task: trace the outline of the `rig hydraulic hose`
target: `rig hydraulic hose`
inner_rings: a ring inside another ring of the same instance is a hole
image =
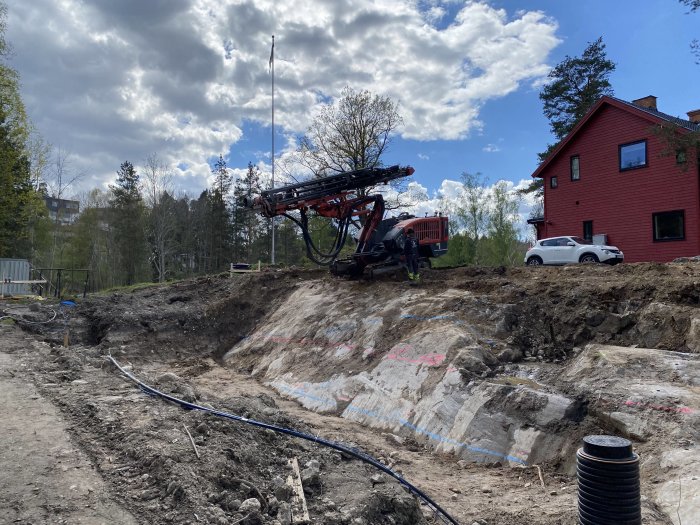
[[[191,403],[156,390],[142,382],[120,365],[112,356],[108,356],[112,363],[128,378],[137,384],[144,393],[162,398],[177,404],[184,408],[191,410],[198,410],[212,414],[219,417],[236,421],[313,442],[336,450],[358,459],[371,465],[397,480],[403,486],[412,494],[423,501],[441,518],[444,523],[450,523],[454,525],[459,525],[458,521],[452,517],[432,499],[426,494],[386,466],[363,452],[332,441],[291,429],[273,425]]]

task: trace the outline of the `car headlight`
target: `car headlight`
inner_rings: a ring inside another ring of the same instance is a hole
[[[603,250],[604,253],[609,255],[611,252],[608,250]]]

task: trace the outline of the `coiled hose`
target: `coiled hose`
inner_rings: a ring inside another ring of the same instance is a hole
[[[212,414],[216,416],[240,422],[279,433],[310,441],[336,450],[344,453],[371,465],[397,480],[403,486],[413,495],[417,497],[427,504],[444,523],[450,523],[454,525],[459,525],[458,521],[452,517],[429,496],[376,459],[357,449],[350,448],[342,444],[298,431],[258,421],[191,403],[164,393],[142,382],[124,368],[111,356],[107,356],[115,366],[128,378],[137,384],[143,392],[149,395],[163,398],[190,410],[198,410]]]

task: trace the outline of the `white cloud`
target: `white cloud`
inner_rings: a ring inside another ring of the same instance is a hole
[[[557,45],[556,23],[539,12],[520,12],[512,16],[479,0],[464,3],[408,0],[308,0],[304,2],[277,2],[273,0],[61,0],[37,0],[10,3],[7,36],[15,49],[13,64],[21,74],[24,100],[33,121],[49,141],[71,152],[80,170],[90,174],[90,180],[110,181],[124,159],[136,163],[155,152],[175,169],[184,185],[197,185],[209,177],[208,161],[241,141],[246,123],[268,124],[270,113],[270,77],[268,71],[270,35],[275,34],[276,122],[287,133],[303,132],[320,100],[336,97],[344,86],[369,90],[398,100],[406,123],[400,134],[409,140],[461,139],[480,129],[479,111],[482,104],[543,78],[548,72],[547,54]],[[425,21],[440,22],[440,29]]]
[[[500,147],[494,144],[487,144],[486,146],[482,148],[482,151],[489,153],[493,153],[501,151]]]
[[[419,159],[424,160],[429,160],[430,158],[427,154],[419,153],[417,155]]]
[[[413,182],[409,186],[410,190],[412,186],[412,205],[398,211],[406,211],[417,216],[432,215],[436,213],[441,213],[456,220],[459,208],[463,205],[464,193],[463,185],[458,181],[444,179],[438,189],[431,195],[423,185]],[[488,199],[493,193],[495,186],[500,183],[505,183],[507,191],[517,199],[519,204],[516,216],[517,225],[521,239],[530,239],[533,230],[527,223],[531,209],[536,205],[536,198],[531,194],[519,196],[518,191],[527,187],[531,181],[523,179],[516,184],[511,181],[499,181],[485,186],[484,199]],[[388,187],[383,193],[388,201],[396,196],[396,191]]]

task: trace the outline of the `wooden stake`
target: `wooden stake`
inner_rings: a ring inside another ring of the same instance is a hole
[[[307,524],[310,520],[307,505],[305,498],[302,484],[300,471],[297,458],[295,457],[288,462],[291,464],[293,471],[293,475],[288,476],[287,483],[293,490],[292,505],[293,517],[292,524]]]
[[[194,441],[187,427],[183,423],[183,426],[188,436],[193,448],[196,455],[197,459],[200,459],[200,456],[198,450]]]

